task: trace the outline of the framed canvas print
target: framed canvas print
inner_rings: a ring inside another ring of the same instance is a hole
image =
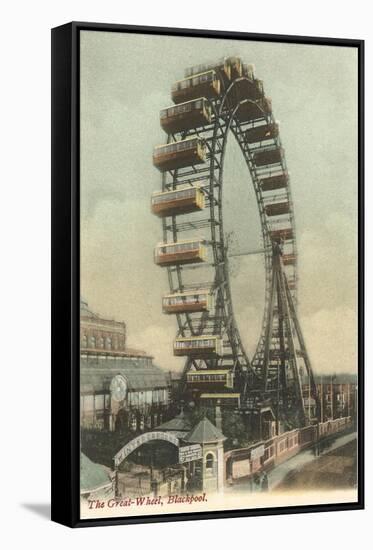
[[[79,526],[354,509],[363,508],[363,41],[356,40],[267,35],[72,22],[52,30],[52,499],[52,519],[70,526]]]

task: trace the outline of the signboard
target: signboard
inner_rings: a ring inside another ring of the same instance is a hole
[[[192,462],[190,461],[201,459],[202,457],[202,449],[201,445],[197,444],[181,447],[179,449],[179,463]]]
[[[178,437],[171,433],[154,431],[145,433],[135,438],[125,445],[114,457],[114,464],[117,468],[121,462],[131,453],[143,444],[153,440],[161,440],[169,442],[178,447],[179,443]]]
[[[251,450],[250,455],[250,459],[252,460],[256,460],[263,456],[264,454],[265,449],[264,445],[261,445]]]

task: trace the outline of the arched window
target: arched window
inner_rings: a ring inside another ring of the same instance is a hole
[[[112,339],[109,337],[107,337],[105,343],[105,348],[109,350],[113,349],[112,348]]]
[[[87,335],[83,335],[81,342],[81,347],[83,348],[87,348],[88,344],[88,340]]]
[[[90,348],[94,349],[95,347],[96,349],[96,338],[95,336],[91,336],[89,340],[90,340]]]
[[[208,453],[206,456],[206,470],[212,470],[214,466],[214,456],[212,453]]]
[[[104,344],[105,342],[103,337],[100,337],[98,341],[98,345],[100,349],[103,349],[104,348]]]

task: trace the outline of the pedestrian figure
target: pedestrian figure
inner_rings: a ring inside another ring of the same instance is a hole
[[[262,492],[264,492],[268,491],[269,486],[267,473],[265,472],[264,471],[261,483],[261,488]]]
[[[253,477],[254,485],[254,490],[255,492],[260,490],[260,484],[261,480],[260,479],[260,475],[257,473],[255,473]]]

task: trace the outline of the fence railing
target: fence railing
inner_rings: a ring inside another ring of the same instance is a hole
[[[306,447],[310,446],[332,435],[349,429],[352,425],[352,417],[342,417],[302,428],[292,430],[266,440],[241,449],[234,449],[229,451],[224,454],[226,478],[226,482],[232,482],[241,478],[249,477],[259,471],[267,469],[284,461],[296,454]]]

